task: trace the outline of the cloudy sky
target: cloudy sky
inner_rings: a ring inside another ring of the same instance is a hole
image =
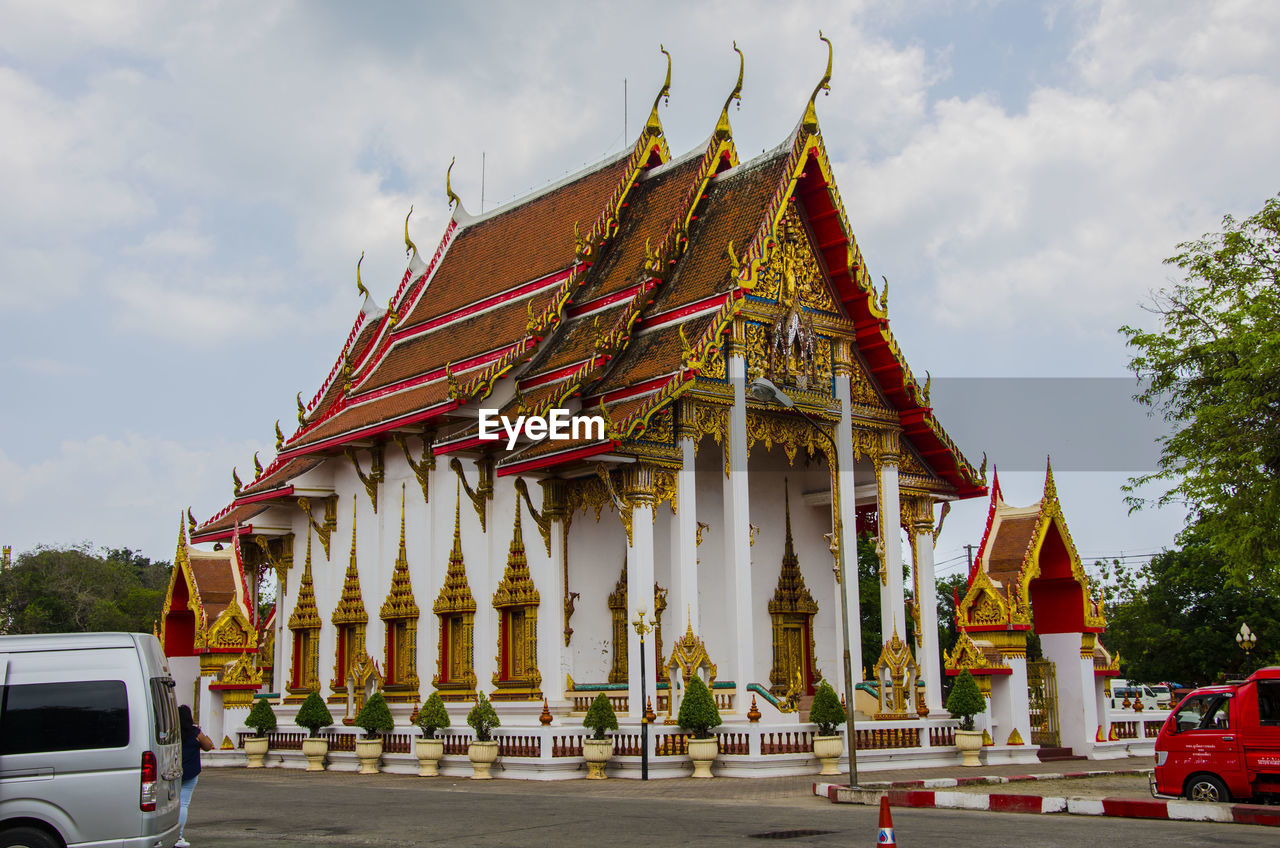
[[[624,148],[642,124],[665,69],[658,44],[673,53],[673,88],[662,118],[676,153],[701,145],[737,75],[734,39],[747,57],[742,104],[730,114],[744,159],[781,142],[793,128],[826,60],[818,29],[835,42],[835,78],[817,106],[843,199],[871,271],[891,280],[890,321],[916,373],[932,372],[940,416],[975,462],[985,451],[999,464],[1007,499],[1024,504],[1040,496],[1042,456],[1061,453],[1059,484],[1076,543],[1085,556],[1149,553],[1170,542],[1183,517],[1176,509],[1127,517],[1118,486],[1151,457],[1139,448],[1090,462],[1090,451],[1145,438],[1141,416],[1111,400],[1130,392],[1121,324],[1151,322],[1139,305],[1171,278],[1161,262],[1179,242],[1218,229],[1223,214],[1248,215],[1280,188],[1280,4],[1269,2],[956,2],[730,3],[624,5],[190,2],[53,3],[0,0],[0,306],[5,397],[0,409],[0,541],[16,548],[87,541],[171,557],[179,512],[190,505],[202,519],[227,503],[233,464],[249,479],[255,449],[270,457],[276,418],[292,431],[295,392],[310,397],[330,369],[359,306],[353,265],[365,250],[364,281],[384,303],[403,273],[402,219],[412,203],[414,240],[430,253],[448,217],[443,172],[455,155],[454,186],[472,212],[484,207],[492,208]],[[938,545],[944,574],[980,535],[985,504],[956,508]]]

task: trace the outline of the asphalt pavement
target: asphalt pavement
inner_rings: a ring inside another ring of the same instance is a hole
[[[211,768],[202,773],[192,805],[186,836],[195,848],[260,848],[264,841],[341,848],[360,846],[585,846],[749,846],[783,841],[795,845],[825,846],[876,845],[878,812],[875,808],[833,804],[812,794],[813,778],[624,780],[547,782],[500,780],[483,782],[447,777],[429,778],[273,769]],[[955,811],[895,809],[894,822],[899,846],[972,846],[976,848],[1072,846],[1123,848],[1130,846],[1275,846],[1276,830],[1254,826]]]

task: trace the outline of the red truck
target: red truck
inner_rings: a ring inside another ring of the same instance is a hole
[[[1155,767],[1152,782],[1152,793],[1198,800],[1223,802],[1280,795],[1280,666],[1261,669],[1244,681],[1195,689],[1180,702],[1162,726],[1155,744]]]

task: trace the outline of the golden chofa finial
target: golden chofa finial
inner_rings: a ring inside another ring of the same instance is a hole
[[[404,238],[406,249],[406,256],[410,257],[417,252],[416,246],[410,237],[409,232],[409,220],[413,211],[413,206],[411,205],[410,209],[406,216],[404,228]]]
[[[300,427],[305,425],[305,420],[306,412],[304,404],[301,398],[301,394],[299,391],[296,396],[297,412],[298,423]]]
[[[369,290],[367,288],[362,282],[360,270],[363,259],[365,254],[362,250],[361,256],[357,263],[356,272],[357,292],[366,298],[370,296]]]
[[[263,471],[263,467],[259,459],[259,451],[254,451],[253,459],[255,470],[255,480],[261,477]]]
[[[446,173],[446,191],[450,207],[453,207],[454,205],[461,206],[461,200],[451,188],[451,171],[457,157],[453,157]]]
[[[739,74],[734,88],[726,100],[715,130],[716,138],[726,138],[732,135],[731,125],[729,121],[728,112],[730,106],[736,99],[740,105],[745,63],[743,53],[733,41],[733,50],[738,53],[740,61]]]
[[[275,423],[275,435],[276,437],[275,448],[278,453],[282,449],[284,442],[284,436],[280,425],[280,421],[277,419]]]
[[[830,91],[830,82],[832,75],[833,48],[830,40],[826,38],[820,30],[818,37],[828,45],[828,60],[825,73],[815,88],[809,100],[802,121],[802,126],[807,132],[814,133],[818,130],[815,102],[819,91]]]
[[[660,43],[660,52],[667,57],[667,69],[664,84],[655,98],[651,112],[645,126],[645,133],[659,134],[663,131],[658,112],[659,103],[667,97],[668,103],[671,81],[671,55]]]
[[[242,482],[238,476],[237,469],[233,466],[232,476],[235,496],[240,496],[242,489]]]

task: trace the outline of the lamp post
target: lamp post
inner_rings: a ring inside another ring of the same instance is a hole
[[[1256,645],[1257,640],[1255,635],[1250,629],[1246,623],[1242,623],[1241,629],[1235,636],[1235,640],[1245,653],[1245,665],[1248,666],[1249,655],[1251,651]]]
[[[647,694],[647,675],[645,659],[645,634],[652,629],[652,625],[644,621],[647,610],[644,605],[638,605],[636,611],[637,619],[632,623],[640,639],[641,691],[641,711],[642,771],[641,780],[648,780],[649,752]]]
[[[840,588],[843,647],[843,662],[846,717],[846,738],[849,750],[849,787],[858,787],[856,755],[855,710],[850,642],[850,624],[848,614],[848,583],[845,548],[835,531],[836,523],[833,515],[833,539],[838,551],[838,572]],[[839,453],[836,443],[815,419],[796,406],[793,400],[770,381],[762,377],[752,382],[747,391],[752,398],[763,403],[777,404],[787,409],[794,409],[829,443],[837,458]]]

